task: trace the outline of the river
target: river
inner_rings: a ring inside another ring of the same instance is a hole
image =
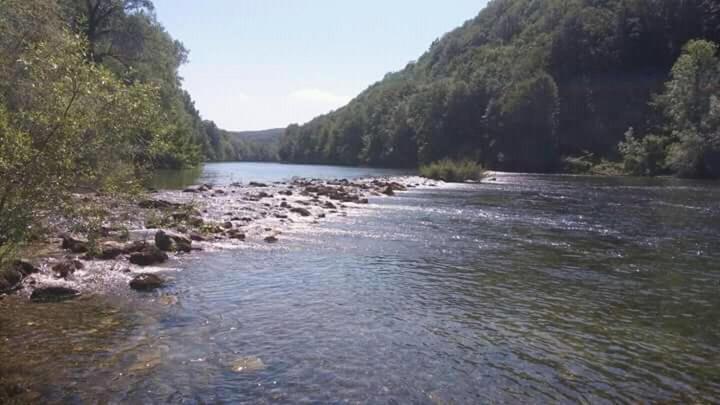
[[[200,253],[169,267],[173,282],[163,293],[141,294],[130,292],[85,297],[61,304],[29,304],[13,299],[0,300],[0,383],[29,390],[19,398],[30,401],[84,403],[106,402],[233,403],[517,403],[718,402],[720,395],[720,188],[717,183],[667,179],[644,179],[498,173],[493,181],[412,189],[392,197],[372,198],[369,205],[313,225],[293,229],[279,244]],[[211,165],[177,183],[201,181],[221,184],[241,180],[281,181],[295,176],[327,178],[403,174],[369,169],[231,163]]]

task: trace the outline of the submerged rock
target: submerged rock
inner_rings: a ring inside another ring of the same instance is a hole
[[[133,264],[141,266],[148,266],[156,264],[161,264],[168,260],[168,255],[164,252],[154,246],[146,246],[142,251],[131,254],[129,261]]]
[[[82,263],[76,260],[68,260],[57,264],[52,267],[52,270],[58,278],[66,278],[77,270],[81,270],[84,266]]]
[[[132,289],[140,291],[151,291],[163,287],[165,283],[165,280],[159,276],[154,274],[143,273],[138,275],[131,280],[129,285]]]
[[[80,292],[74,289],[60,286],[51,286],[35,289],[31,295],[31,300],[35,302],[53,302],[66,300],[74,298],[80,295]]]
[[[260,358],[256,357],[245,357],[237,360],[232,363],[232,370],[237,373],[263,371],[267,367]]]

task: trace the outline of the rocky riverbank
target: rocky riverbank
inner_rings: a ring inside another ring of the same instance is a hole
[[[301,224],[313,225],[330,216],[343,216],[353,209],[369,203],[372,198],[385,198],[418,186],[434,186],[437,182],[417,177],[327,181],[300,179],[289,182],[267,184],[255,182],[219,187],[207,183],[178,191],[160,191],[151,193],[141,200],[132,202],[105,200],[97,196],[84,196],[78,203],[91,201],[103,205],[108,214],[99,236],[69,234],[60,224],[57,236],[42,244],[42,252],[34,252],[34,259],[17,261],[0,279],[0,296],[16,293],[37,301],[46,301],[72,299],[82,294],[100,292],[104,287],[115,288],[122,286],[140,291],[152,291],[166,285],[167,281],[160,273],[171,262],[204,250],[232,248],[250,244],[282,244],[284,231]],[[66,218],[56,222],[63,224],[70,221]]]

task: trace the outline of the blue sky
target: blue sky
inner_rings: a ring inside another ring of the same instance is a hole
[[[291,123],[303,123],[318,115],[339,107],[390,71],[399,70],[426,51],[432,41],[476,15],[486,4],[487,0],[364,0],[358,1],[332,0],[154,0],[158,18],[173,36],[182,41],[190,51],[190,63],[181,69],[185,87],[191,94],[204,118],[213,120],[222,128],[233,130],[248,130],[284,127]]]

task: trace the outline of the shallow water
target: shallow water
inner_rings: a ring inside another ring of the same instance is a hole
[[[583,402],[717,402],[720,397],[720,190],[717,184],[666,179],[597,178],[566,176],[499,174],[493,183],[414,189],[391,198],[373,198],[370,205],[317,224],[293,228],[276,246],[253,245],[243,249],[204,253],[173,265],[171,286],[159,294],[143,295],[130,292],[109,297],[90,297],[63,304],[21,305],[14,299],[0,300],[0,354],[5,360],[0,383],[31,390],[15,398],[70,402],[275,403],[322,402],[382,403]],[[211,165],[205,173],[228,171]],[[246,175],[213,177],[236,180]],[[298,168],[288,167],[290,178]]]

